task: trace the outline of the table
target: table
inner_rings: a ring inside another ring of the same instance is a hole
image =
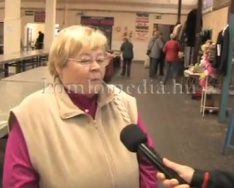
[[[189,70],[185,70],[184,72],[184,76],[187,77],[191,77],[191,76],[195,77],[199,77],[202,73],[193,72]]]
[[[16,106],[21,103],[22,100],[29,95],[34,92],[45,88],[45,85],[42,83],[22,82],[16,82],[0,81],[1,94],[0,107],[0,137],[7,135],[8,131],[8,126],[6,122],[8,119],[9,115],[9,111]]]
[[[17,53],[6,54],[0,55],[0,65],[4,66],[4,68],[0,71],[5,73],[5,77],[7,77],[9,74],[9,67],[11,66],[16,67],[17,73],[21,72],[26,70],[26,66],[31,65],[34,67],[34,65],[40,65],[42,61],[40,60],[44,59],[41,57],[47,57],[48,55],[48,50],[33,50],[34,51],[15,52]]]
[[[192,88],[197,78],[198,79],[199,79],[202,73],[192,72],[191,70],[187,69],[188,70],[184,70],[184,78],[182,82],[182,84],[188,88],[189,90],[194,89]]]
[[[23,60],[29,58],[40,56],[48,55],[48,51],[46,50],[36,50],[32,51],[18,52],[15,53],[7,54],[0,55],[0,64],[2,64],[13,61]]]
[[[10,109],[16,106],[26,97],[32,93],[45,87],[43,83],[39,83],[21,82],[10,82],[0,81],[1,94],[0,107],[0,121],[5,120],[7,120],[8,114]]]
[[[12,76],[7,77],[2,79],[2,81],[6,81],[25,82],[30,82],[41,83],[43,82],[52,83],[53,79],[54,78],[50,75],[47,65],[46,67],[42,66],[44,67],[39,67],[32,69],[29,70],[21,73],[16,74]]]

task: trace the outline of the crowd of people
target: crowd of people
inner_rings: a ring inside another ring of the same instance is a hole
[[[173,33],[170,34],[170,40],[166,42],[164,41],[162,32],[156,31],[155,31],[153,36],[150,40],[148,44],[147,53],[148,58],[149,56],[149,79],[153,79],[157,78],[157,73],[160,79],[161,83],[162,84],[166,84],[169,78],[174,79],[176,79],[178,76],[182,67],[180,59],[179,54],[183,49],[175,34]],[[133,48],[133,43],[126,38],[124,38],[124,41],[121,46],[120,49],[122,53],[123,58],[123,62],[122,71],[121,75],[129,77],[130,76],[131,68],[132,61],[134,57]]]
[[[183,51],[182,50],[182,47],[178,40],[176,39],[176,35],[172,33],[170,35],[170,40],[166,42],[164,42],[162,33],[158,31],[156,31],[150,41],[148,45],[147,54],[150,57],[149,75],[150,78],[155,78],[158,72],[158,67],[160,67],[159,71],[159,75],[163,76],[162,80],[161,81],[162,84],[166,84],[169,78],[176,79],[178,75],[180,70],[181,64],[179,57],[179,52]],[[166,69],[164,75],[164,64]]]

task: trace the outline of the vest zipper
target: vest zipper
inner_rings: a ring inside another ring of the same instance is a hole
[[[105,134],[103,128],[101,128],[101,133],[103,136],[104,137],[100,136],[104,146],[103,150],[107,152],[107,156],[109,163],[111,172],[112,172],[113,187],[116,188],[117,188],[117,184],[116,186],[117,180],[117,175],[113,159],[112,158],[111,153],[109,149],[109,147],[107,143]],[[104,149],[105,148],[107,149]]]
[[[106,137],[104,132],[103,127],[98,127],[96,121],[97,120],[93,120],[95,125],[94,126],[98,132],[97,133],[102,144],[103,153],[104,153],[106,158],[107,164],[109,168],[112,178],[113,188],[117,188],[117,184],[116,186],[117,180],[117,174],[115,170],[113,159],[112,159],[110,150],[109,149],[108,145],[106,141]],[[95,118],[96,119],[98,118],[96,118],[97,116],[98,110],[97,108]]]

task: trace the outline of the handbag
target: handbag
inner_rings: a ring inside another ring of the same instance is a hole
[[[151,51],[151,49],[148,49],[146,54],[149,56]]]
[[[150,48],[149,50],[148,48],[146,53],[148,57],[149,56],[151,52],[151,50],[157,38],[156,37],[153,43]]]

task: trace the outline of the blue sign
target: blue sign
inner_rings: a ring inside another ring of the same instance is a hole
[[[224,154],[226,150],[229,149],[234,149],[234,106],[233,106],[231,114],[230,121],[228,126],[228,130],[227,131],[224,145],[223,152]]]

